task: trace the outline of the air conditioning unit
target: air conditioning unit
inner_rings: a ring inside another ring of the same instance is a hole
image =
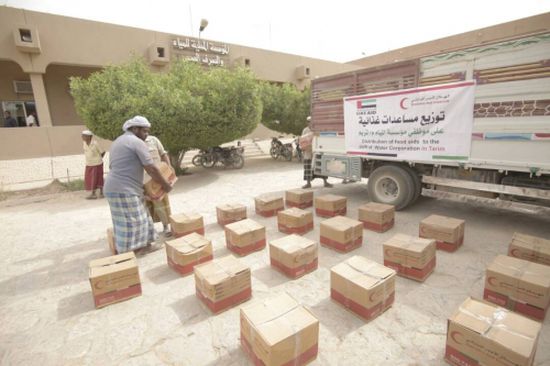
[[[310,77],[310,68],[304,65],[301,65],[296,68],[295,75],[298,80],[309,79]]]
[[[38,31],[35,27],[31,27],[24,25],[26,26],[16,26],[13,30],[14,41],[16,48],[23,52],[30,53],[41,53],[40,39],[39,38]]]
[[[161,66],[168,64],[170,61],[169,47],[164,44],[154,44],[149,47],[149,60],[152,65]]]
[[[30,81],[13,81],[14,86],[14,90],[16,94],[33,94],[33,92],[32,85]]]

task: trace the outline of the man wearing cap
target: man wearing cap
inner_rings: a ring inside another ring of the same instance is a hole
[[[145,141],[149,133],[150,124],[146,117],[136,116],[124,123],[123,128],[124,133],[113,142],[110,151],[110,170],[105,182],[104,191],[110,207],[113,224],[115,244],[118,253],[133,251],[145,248],[156,240],[156,235],[153,222],[144,204],[144,195],[143,188],[144,170],[150,175],[152,179],[160,184],[166,193],[170,192],[172,188],[155,165]],[[162,247],[157,245],[148,247],[153,250]]]
[[[104,171],[103,170],[103,157],[105,154],[104,150],[100,147],[98,143],[94,137],[92,131],[86,130],[81,133],[83,144],[83,148],[85,156],[85,161],[86,165],[85,170],[85,190],[92,192],[85,199],[97,199],[96,190],[99,190],[99,198],[103,198]]]

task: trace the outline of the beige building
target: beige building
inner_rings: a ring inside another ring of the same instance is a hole
[[[179,35],[121,26],[0,6],[0,106],[3,111],[9,110],[20,126],[26,126],[25,119],[32,112],[36,111],[41,130],[19,129],[2,129],[0,133],[0,150],[2,159],[16,159],[80,153],[81,147],[74,131],[81,131],[83,123],[77,114],[69,90],[69,76],[85,77],[107,65],[125,62],[133,55],[141,56],[155,69],[161,71],[169,67],[171,62],[178,58],[186,58],[213,67],[224,67],[247,66],[261,79],[276,82],[290,82],[300,87],[307,85],[312,77],[327,75],[354,69],[358,66],[333,62],[236,45]],[[23,139],[32,139],[33,143],[22,150],[19,142]],[[47,140],[55,141],[48,147]],[[2,118],[0,125],[5,126]]]

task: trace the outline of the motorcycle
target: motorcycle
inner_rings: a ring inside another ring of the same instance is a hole
[[[244,158],[243,156],[244,148],[231,146],[232,147],[218,147],[209,148],[200,160],[203,167],[208,168],[214,167],[216,164],[220,164],[226,167],[230,167],[240,169],[244,166]]]
[[[273,137],[271,143],[270,154],[272,158],[276,160],[281,157],[288,161],[291,161],[293,153],[292,143],[283,144],[277,137]]]
[[[199,149],[199,153],[192,158],[192,164],[197,167],[202,165],[202,160],[207,153],[207,151],[201,149],[200,151]]]

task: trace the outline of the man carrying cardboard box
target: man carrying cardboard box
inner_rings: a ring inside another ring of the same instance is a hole
[[[155,165],[145,141],[148,135],[151,124],[145,117],[136,116],[124,123],[123,128],[124,134],[118,137],[113,143],[110,150],[110,171],[106,179],[104,191],[110,207],[113,224],[115,244],[118,254],[145,248],[157,239],[152,219],[148,214],[143,201],[143,188],[144,168],[154,181],[158,182],[167,193],[171,191],[172,187]],[[159,249],[163,245],[159,245],[148,248],[154,250]]]
[[[167,193],[160,200],[146,199],[146,205],[152,218],[154,223],[158,222],[162,222],[163,226],[163,234],[166,236],[172,236],[169,227],[169,220],[171,213],[170,201]],[[162,162],[166,163],[172,170],[172,168],[169,156],[167,152],[159,139],[153,135],[149,135],[145,140],[154,163],[157,167]]]

